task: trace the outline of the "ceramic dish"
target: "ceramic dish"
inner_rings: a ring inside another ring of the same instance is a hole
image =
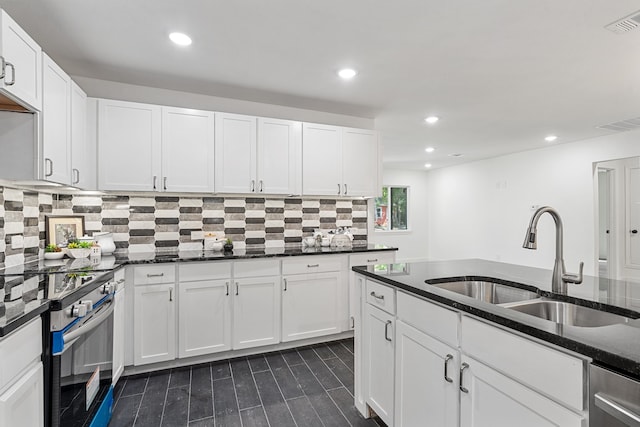
[[[72,258],[84,258],[88,257],[91,253],[91,248],[79,248],[75,249],[67,249],[67,255]]]
[[[45,252],[44,255],[44,259],[51,260],[56,260],[61,259],[64,257],[65,253],[62,251],[58,252]]]

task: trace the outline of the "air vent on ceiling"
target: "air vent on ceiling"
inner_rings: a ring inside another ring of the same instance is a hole
[[[616,132],[620,132],[632,130],[640,128],[640,117],[634,118],[608,124],[597,126],[597,128],[602,129],[608,130]]]
[[[613,22],[605,26],[605,28],[617,34],[622,34],[628,32],[637,28],[640,26],[640,11],[637,11],[628,16],[621,19]]]

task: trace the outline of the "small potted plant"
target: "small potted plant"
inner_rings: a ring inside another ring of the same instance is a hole
[[[88,257],[91,253],[91,248],[94,242],[84,241],[71,241],[67,246],[67,252],[70,257],[75,258],[84,258]]]
[[[61,248],[54,244],[50,244],[45,247],[44,259],[60,259],[64,257],[64,253]]]
[[[229,252],[233,251],[233,241],[229,238],[227,238],[223,246],[223,248],[225,252]]]

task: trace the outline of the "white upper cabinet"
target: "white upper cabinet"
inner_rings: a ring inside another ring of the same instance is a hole
[[[161,146],[161,106],[102,99],[98,101],[98,185],[101,190],[150,191],[160,190]]]
[[[378,183],[378,146],[377,135],[375,131],[314,124],[303,123],[303,195],[355,196],[373,196],[377,193]]]
[[[44,161],[44,179],[63,184],[71,184],[71,78],[47,55],[43,53],[43,99],[42,130]]]
[[[3,9],[0,13],[0,60],[1,64],[0,77],[0,91],[22,104],[38,111],[42,110],[42,51],[40,47]]]
[[[206,111],[180,108],[162,107],[162,191],[212,192],[214,188],[214,175],[213,171],[214,157],[214,113]]]
[[[256,192],[272,194],[300,195],[302,188],[302,123],[284,120],[263,118],[258,118],[257,149],[257,185]]]
[[[219,113],[216,117],[215,146],[215,192],[234,193],[241,193],[256,192],[256,118],[252,116],[246,116],[233,114]]]
[[[72,185],[85,189],[96,189],[96,173],[95,152],[89,149],[89,143],[87,131],[87,95],[75,82],[71,81],[71,108],[70,112],[71,130],[71,181]]]

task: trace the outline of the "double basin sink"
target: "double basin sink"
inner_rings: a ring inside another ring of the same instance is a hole
[[[431,284],[433,286],[516,311],[560,324],[586,328],[606,326],[616,324],[627,323],[630,319],[624,316],[562,301],[558,301],[542,297],[536,293],[528,290],[489,281],[455,281],[436,284]]]

